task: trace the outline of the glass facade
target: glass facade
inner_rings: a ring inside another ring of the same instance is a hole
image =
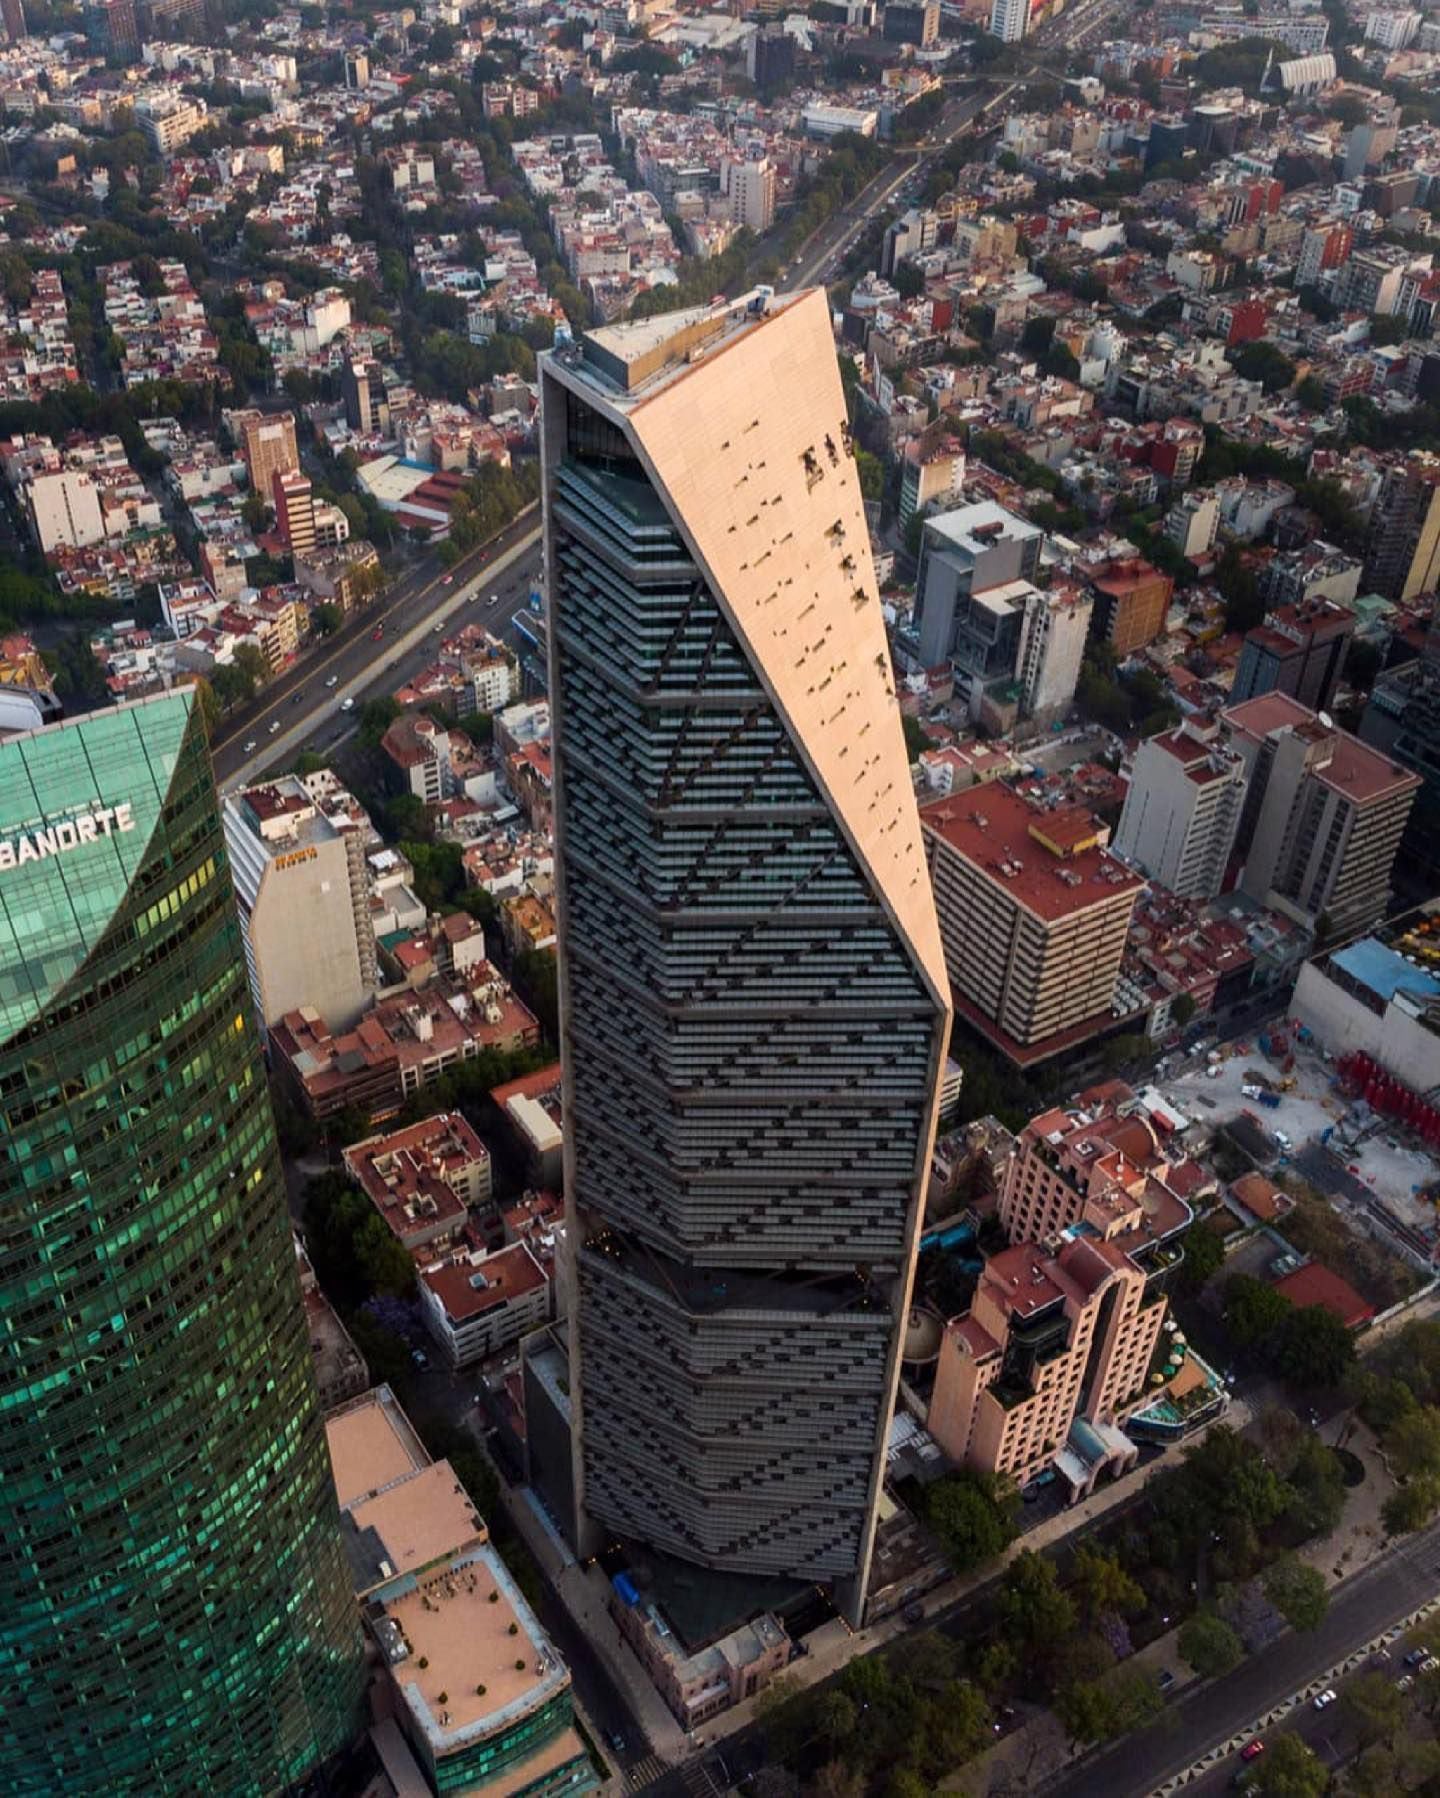
[[[361,1647],[320,1420],[270,1109],[248,996],[241,941],[202,725],[184,692],[0,742],[0,1312],[4,1333],[0,1386],[0,1783],[8,1794],[261,1794],[283,1789],[345,1743],[359,1717]]]

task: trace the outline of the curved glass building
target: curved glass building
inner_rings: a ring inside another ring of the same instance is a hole
[[[0,1785],[8,1794],[262,1794],[285,1789],[346,1742],[358,1718],[362,1649],[343,1554],[232,890],[202,724],[185,691],[0,742],[0,1597]]]

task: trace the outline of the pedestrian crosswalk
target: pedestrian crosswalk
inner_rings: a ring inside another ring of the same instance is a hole
[[[657,1754],[651,1753],[631,1765],[626,1772],[626,1779],[630,1791],[638,1793],[642,1792],[666,1775],[670,1770]]]

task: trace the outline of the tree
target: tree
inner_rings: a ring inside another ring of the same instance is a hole
[[[1384,1444],[1386,1455],[1395,1471],[1403,1478],[1440,1475],[1440,1408],[1428,1405],[1408,1412],[1396,1420],[1385,1433]]]
[[[1092,1621],[1106,1613],[1135,1617],[1145,1610],[1147,1601],[1143,1590],[1115,1555],[1086,1544],[1077,1549],[1071,1568],[1071,1586],[1085,1619]]]
[[[1031,1550],[1025,1550],[1012,1561],[1002,1580],[998,1603],[999,1614],[1008,1631],[1032,1649],[1048,1650],[1058,1645],[1073,1631],[1076,1622],[1075,1605],[1060,1587],[1054,1563]]]
[[[1171,1001],[1170,1016],[1175,1025],[1182,1030],[1193,1020],[1197,1009],[1196,1001],[1187,993],[1180,993]]]
[[[1344,1475],[1338,1456],[1313,1431],[1305,1430],[1291,1460],[1281,1469],[1292,1493],[1285,1514],[1296,1534],[1307,1539],[1328,1536],[1339,1523],[1345,1504]]]
[[[362,743],[372,747],[378,745],[391,724],[403,714],[403,708],[391,697],[379,697],[365,702],[359,713],[359,735]]]
[[[1200,1678],[1217,1678],[1233,1670],[1244,1657],[1243,1646],[1239,1637],[1229,1624],[1212,1612],[1202,1611],[1194,1614],[1181,1628],[1178,1638],[1178,1648],[1183,1659]]]
[[[924,1490],[924,1521],[939,1539],[954,1570],[962,1573],[995,1559],[1015,1537],[1014,1494],[1008,1495],[1008,1503],[997,1499],[997,1482],[971,1471],[965,1470],[932,1482]]]
[[[840,1754],[854,1733],[858,1719],[858,1713],[852,1700],[842,1689],[831,1687],[820,1693],[815,1701],[812,1713],[812,1727],[818,1741],[833,1754]]]
[[[1182,1240],[1184,1259],[1180,1272],[1180,1283],[1189,1293],[1198,1293],[1224,1264],[1225,1256],[1224,1240],[1219,1233],[1202,1221],[1192,1225]]]
[[[1343,1715],[1364,1744],[1400,1737],[1407,1713],[1406,1697],[1398,1690],[1394,1681],[1381,1672],[1368,1672],[1351,1681],[1344,1689],[1341,1700]]]
[[[1431,1474],[1409,1480],[1390,1494],[1382,1506],[1382,1521],[1388,1535],[1397,1536],[1424,1528],[1440,1509],[1440,1479]]]
[[[1244,379],[1260,382],[1266,393],[1274,393],[1291,386],[1295,375],[1295,365],[1277,346],[1262,339],[1243,344],[1231,352],[1230,360],[1239,375]]]
[[[1136,1667],[1118,1670],[1102,1678],[1070,1686],[1056,1696],[1052,1708],[1073,1743],[1095,1743],[1114,1739],[1138,1727],[1158,1712],[1164,1702],[1155,1681],[1147,1671]]]
[[[1323,1575],[1317,1570],[1291,1556],[1285,1556],[1273,1563],[1263,1575],[1263,1587],[1267,1599],[1294,1629],[1304,1631],[1317,1628],[1328,1610],[1328,1594]]]
[[[810,1798],[864,1798],[865,1782],[861,1772],[837,1759],[826,1763],[817,1772],[809,1788]]]
[[[317,637],[327,637],[332,635],[343,626],[344,616],[342,608],[331,602],[322,602],[311,609],[310,616],[311,625]]]
[[[901,712],[902,730],[906,746],[908,758],[912,765],[917,761],[920,754],[934,747],[932,740],[924,729],[919,720],[910,714]]]
[[[1338,1385],[1354,1358],[1354,1341],[1351,1332],[1341,1320],[1322,1305],[1295,1307],[1282,1321],[1272,1349],[1271,1358],[1277,1372],[1297,1385],[1309,1387]]]
[[[1310,374],[1301,379],[1295,389],[1295,397],[1307,410],[1318,411],[1323,410],[1325,405],[1325,392],[1323,383],[1317,376]]]
[[[1236,1275],[1226,1283],[1224,1303],[1224,1322],[1230,1338],[1242,1349],[1264,1349],[1284,1323],[1292,1308],[1286,1297],[1272,1286],[1249,1275]]]
[[[1253,1766],[1249,1790],[1253,1798],[1312,1798],[1321,1798],[1330,1782],[1328,1769],[1298,1736],[1281,1734]]]

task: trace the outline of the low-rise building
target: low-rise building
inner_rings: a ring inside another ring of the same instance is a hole
[[[394,1132],[369,1137],[344,1149],[343,1166],[369,1198],[393,1234],[408,1251],[424,1253],[449,1245],[463,1231],[470,1209],[488,1202],[492,1190],[490,1153],[460,1112],[440,1113]]]
[[[371,1736],[394,1791],[407,1793],[491,1790],[540,1798],[579,1798],[599,1785],[588,1754],[574,1726],[569,1671],[489,1540],[488,1530],[449,1462],[431,1460],[389,1388],[383,1385],[327,1417],[326,1432],[347,1554],[364,1623],[375,1644],[385,1689]]]
[[[451,1368],[466,1366],[494,1355],[550,1320],[551,1282],[527,1245],[521,1241],[490,1254],[476,1253],[456,1257],[421,1270],[418,1287],[421,1315]]]
[[[559,1062],[491,1089],[490,1097],[507,1122],[526,1158],[527,1178],[536,1188],[560,1190],[563,1176],[563,1147],[562,1070]]]

